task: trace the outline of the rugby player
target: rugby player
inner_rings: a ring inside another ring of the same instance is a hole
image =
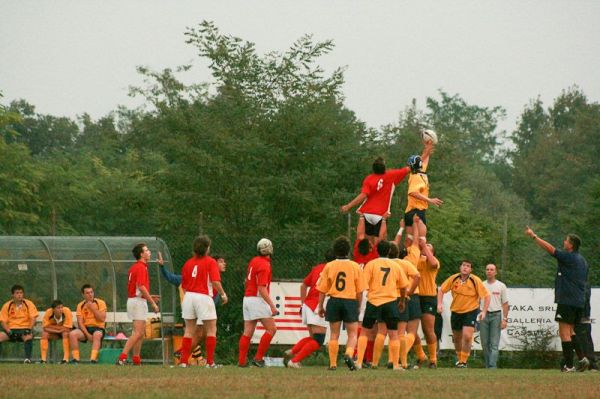
[[[107,306],[104,300],[95,297],[94,289],[90,284],[84,284],[81,289],[81,293],[84,299],[76,306],[76,314],[78,327],[70,332],[69,336],[72,355],[71,364],[78,364],[80,361],[79,342],[86,342],[90,341],[92,345],[90,356],[90,361],[92,364],[96,363],[102,340],[105,334],[105,323]]]
[[[0,321],[2,328],[0,331],[0,342],[8,341],[15,342],[23,342],[24,346],[24,364],[31,364],[32,350],[33,328],[35,324],[38,313],[37,309],[33,302],[24,298],[24,288],[20,285],[13,285],[11,289],[12,299],[4,303],[0,312]]]
[[[63,353],[63,359],[60,364],[66,364],[69,360],[70,351],[69,340],[69,334],[73,327],[73,318],[71,310],[63,305],[62,301],[57,299],[52,302],[51,307],[46,310],[44,315],[42,327],[43,327],[42,334],[40,341],[41,361],[42,364],[46,363],[49,343],[49,340],[53,340],[62,339]]]

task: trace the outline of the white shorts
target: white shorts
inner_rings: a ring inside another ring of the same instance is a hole
[[[364,216],[366,221],[370,223],[372,225],[377,225],[383,218],[382,216],[378,215],[365,213]]]
[[[324,327],[328,327],[328,322],[323,318],[319,316],[317,312],[312,310],[306,304],[302,304],[302,320],[303,324],[307,325],[312,325]]]
[[[361,305],[359,311],[359,317],[358,321],[362,323],[364,316],[366,308],[368,291],[366,289],[362,294],[362,298]]]
[[[128,298],[127,303],[127,312],[128,318],[133,321],[146,320],[148,313],[148,308],[147,301],[143,298],[135,297],[133,298]]]
[[[217,315],[214,300],[209,295],[192,292],[186,292],[182,304],[182,317],[187,320],[197,319],[197,325],[202,325],[204,320],[217,320]]]
[[[270,308],[266,301],[261,297],[243,297],[243,317],[245,321],[250,321],[268,318],[273,318],[273,316]]]

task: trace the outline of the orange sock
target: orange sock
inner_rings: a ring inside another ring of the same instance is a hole
[[[98,350],[91,350],[90,359],[90,360],[94,361],[97,360],[98,356]]]
[[[429,359],[431,363],[437,363],[437,343],[433,343],[431,344],[427,344],[429,355]]]
[[[406,336],[403,336],[399,337],[400,344],[399,357],[399,362],[402,366],[403,368],[407,368],[407,356],[408,352],[406,349]]]
[[[46,361],[47,359],[48,344],[49,345],[48,339],[40,339],[40,343],[41,359],[42,361]]]
[[[470,355],[470,352],[462,352],[463,361],[461,362],[466,363],[467,363],[468,359]]]
[[[339,350],[339,345],[337,340],[330,340],[328,345],[329,359],[330,367],[337,367],[337,358]]]
[[[73,360],[75,360],[79,361],[80,359],[80,353],[78,349],[77,350],[73,350],[72,352],[72,356]]]
[[[372,363],[374,367],[377,367],[383,351],[385,339],[385,335],[384,334],[380,334],[378,333],[375,340],[374,344],[373,357],[373,361]]]
[[[358,357],[357,362],[358,365],[362,366],[366,349],[368,340],[368,336],[364,336],[360,335],[358,339],[357,348],[357,353]]]
[[[390,360],[393,364],[394,369],[397,369],[399,366],[398,359],[399,361],[400,341],[397,339],[393,339],[395,340],[390,340],[389,345]]]
[[[420,362],[426,359],[427,357],[424,351],[420,339],[419,341],[414,343],[413,347],[416,355]]]
[[[69,356],[70,348],[69,338],[64,338],[62,339],[63,353],[63,360],[67,361],[69,360]]]

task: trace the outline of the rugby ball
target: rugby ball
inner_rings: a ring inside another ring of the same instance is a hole
[[[430,129],[424,129],[421,133],[422,139],[424,143],[427,143],[431,141],[434,145],[438,143],[438,138],[436,132]]]

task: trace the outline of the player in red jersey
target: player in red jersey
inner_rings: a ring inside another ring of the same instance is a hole
[[[211,241],[207,235],[196,237],[193,244],[194,257],[190,258],[184,265],[182,269],[182,288],[186,291],[182,303],[182,315],[185,321],[185,330],[181,350],[181,367],[187,367],[192,346],[192,338],[197,335],[198,324],[203,326],[205,339],[206,363],[206,368],[215,368],[220,367],[214,363],[214,355],[216,346],[217,316],[213,295],[213,288],[217,289],[223,304],[227,304],[228,298],[222,287],[219,268],[216,260],[209,256]]]
[[[151,253],[145,243],[139,243],[131,250],[137,262],[130,267],[128,275],[128,293],[127,310],[128,316],[132,321],[133,327],[133,331],[117,361],[117,365],[125,365],[128,357],[129,351],[133,350],[133,365],[141,365],[141,359],[140,354],[145,332],[146,320],[149,302],[156,314],[160,310],[156,303],[158,297],[150,295],[150,282],[147,268],[147,264],[151,257]]]
[[[300,291],[302,306],[300,311],[303,322],[308,328],[309,332],[309,336],[298,341],[294,347],[284,353],[284,366],[292,368],[300,368],[299,363],[322,346],[325,340],[326,331],[328,324],[326,320],[317,314],[317,310],[319,299],[319,291],[315,288],[325,264],[335,260],[335,254],[331,248],[326,251],[325,256],[326,263],[322,263],[312,268],[301,284]]]
[[[273,246],[270,240],[263,238],[257,244],[257,249],[258,255],[253,258],[249,263],[246,277],[243,304],[244,330],[239,342],[239,356],[238,367],[248,367],[247,356],[249,349],[252,335],[254,334],[258,321],[260,321],[266,331],[261,338],[256,354],[252,362],[252,364],[258,367],[265,367],[264,356],[268,349],[271,341],[277,330],[274,319],[278,312],[274,304],[269,295],[269,289],[272,277],[271,266],[271,257],[273,253]]]

